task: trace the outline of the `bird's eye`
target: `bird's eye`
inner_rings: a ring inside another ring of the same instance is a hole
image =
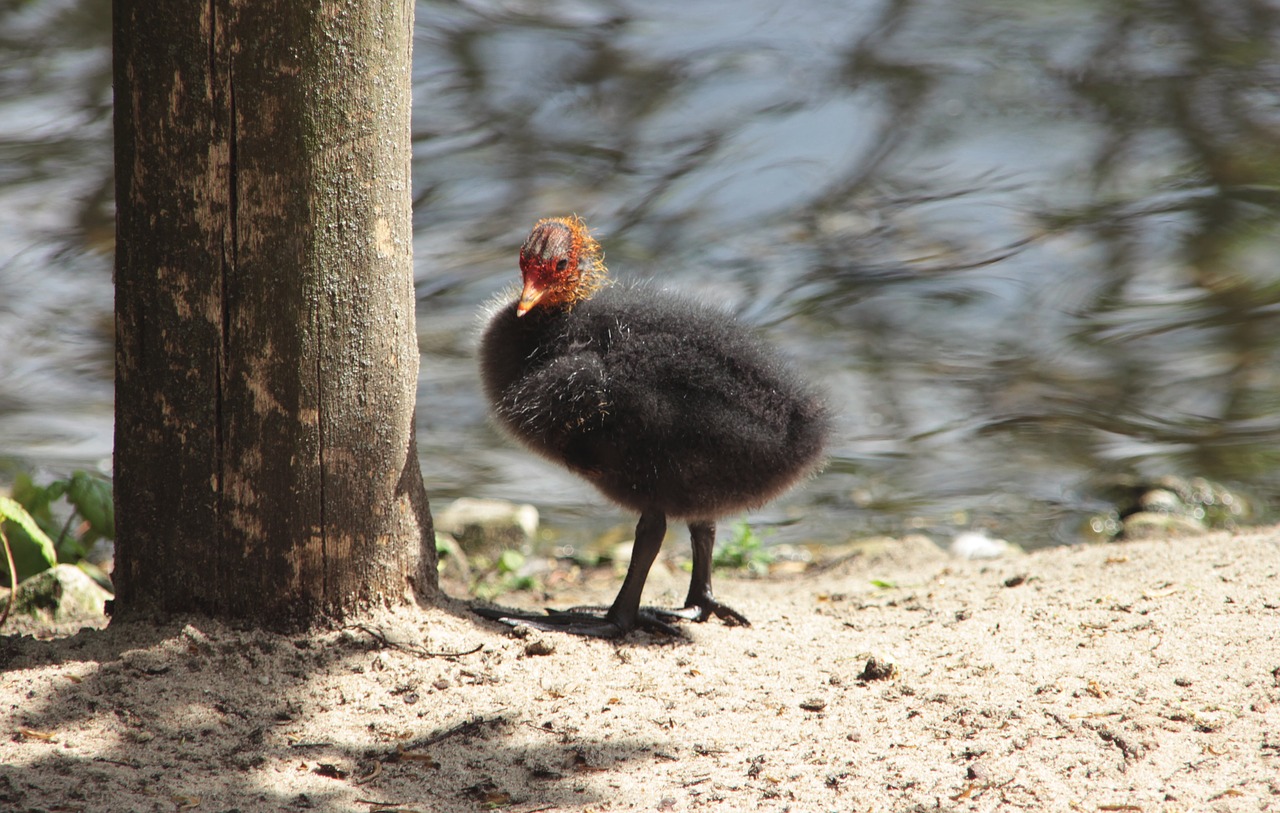
[[[556,265],[556,271],[563,272],[567,267],[568,262],[566,258],[561,258]]]

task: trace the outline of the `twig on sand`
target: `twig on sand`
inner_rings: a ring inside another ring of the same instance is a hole
[[[392,641],[387,635],[381,631],[363,624],[355,624],[346,626],[347,629],[357,629],[371,636],[385,646],[394,649],[423,658],[446,658],[459,657],[476,653],[483,648],[483,644],[479,644],[469,650],[456,652],[435,652],[416,645]]]

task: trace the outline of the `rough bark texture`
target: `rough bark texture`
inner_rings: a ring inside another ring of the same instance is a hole
[[[196,611],[290,626],[435,592],[435,555],[430,515],[416,457],[413,417],[418,367],[411,265],[409,82],[412,0],[212,0],[200,6],[183,0],[116,0],[114,21],[118,232],[116,270],[117,359],[115,484],[119,513],[115,612]]]

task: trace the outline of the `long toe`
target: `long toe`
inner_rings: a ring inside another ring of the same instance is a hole
[[[700,608],[704,613],[709,613],[723,620],[727,624],[733,626],[751,626],[750,621],[743,615],[730,607],[712,599],[708,604],[704,605]],[[708,616],[704,615],[704,619]]]
[[[549,609],[544,614],[526,613],[498,607],[477,607],[471,609],[478,615],[514,627],[523,626],[545,631],[559,632],[590,637],[610,639],[623,637],[627,631],[618,624],[596,613],[576,610],[564,611]]]
[[[685,621],[704,622],[712,617],[719,617],[731,626],[751,626],[750,622],[745,616],[728,606],[713,599],[703,599],[698,602],[679,609],[667,608],[645,608],[645,610],[660,618],[675,621]]]
[[[680,629],[669,623],[666,619],[676,619],[667,610],[660,608],[641,607],[637,616],[637,627],[651,633],[680,637],[685,637]]]

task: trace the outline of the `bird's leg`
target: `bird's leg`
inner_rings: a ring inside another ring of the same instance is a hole
[[[548,610],[545,616],[487,607],[473,608],[477,614],[515,626],[530,626],[538,629],[605,638],[621,637],[638,626],[650,631],[679,635],[678,630],[659,618],[648,608],[641,610],[640,603],[645,581],[660,549],[666,532],[666,516],[661,511],[647,511],[642,514],[637,525],[632,555],[628,571],[618,595],[602,618],[594,608],[576,608],[565,611]]]
[[[623,584],[605,617],[619,627],[624,633],[636,627],[638,623],[646,627],[657,627],[659,631],[675,633],[673,628],[640,611],[642,593],[649,572],[659,552],[666,533],[666,518],[663,512],[650,510],[642,513],[637,525],[630,563]]]
[[[751,626],[747,618],[731,608],[717,601],[713,596],[711,584],[712,560],[716,530],[714,521],[695,521],[689,523],[693,560],[692,573],[688,595],[683,609],[675,611],[664,611],[661,615],[702,622],[714,615],[731,624]]]

